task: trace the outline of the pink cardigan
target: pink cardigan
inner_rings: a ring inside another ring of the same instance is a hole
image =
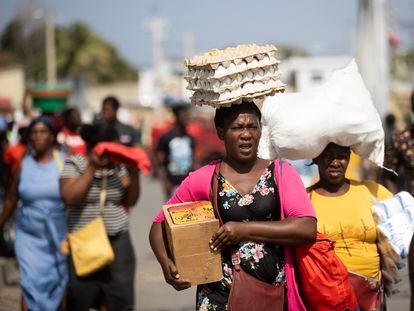
[[[312,217],[316,219],[315,213],[301,180],[299,176],[290,164],[286,162],[282,162],[282,178],[281,178],[278,159],[275,162],[275,171],[282,208],[281,219],[292,217]],[[183,181],[167,204],[172,204],[202,200],[209,200],[211,182],[215,167],[217,162],[215,161],[193,172]],[[285,269],[287,285],[288,311],[305,311],[306,309],[301,299],[299,294],[295,276],[293,253],[289,247],[285,247]],[[163,222],[164,218],[162,210],[154,217],[154,222]]]

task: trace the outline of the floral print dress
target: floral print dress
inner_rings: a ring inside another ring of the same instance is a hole
[[[264,282],[271,284],[279,284],[285,281],[284,262],[284,254],[282,246],[272,243],[262,243],[250,241],[242,241],[239,244],[222,251],[222,257],[223,279],[219,282],[211,283],[198,286],[197,291],[197,310],[208,311],[212,310],[219,311],[226,310],[232,278],[232,271],[231,256],[232,252],[238,252],[241,260],[241,266],[245,272]],[[218,175],[217,204],[220,215],[224,223],[230,221],[239,221],[243,222],[252,221],[275,221],[280,220],[280,202],[277,188],[274,177],[274,163],[272,162],[265,170],[258,181],[250,194],[242,195],[220,174]]]

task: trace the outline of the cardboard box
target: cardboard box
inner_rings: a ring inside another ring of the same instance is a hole
[[[165,226],[170,250],[181,278],[188,280],[194,285],[209,283],[218,281],[222,279],[222,274],[221,257],[220,253],[215,253],[210,249],[209,244],[210,239],[219,227],[219,221],[215,219],[213,209],[209,201],[201,201],[170,205],[165,205],[163,208],[165,219]]]

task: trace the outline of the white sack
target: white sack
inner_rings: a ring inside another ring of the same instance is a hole
[[[374,106],[370,95],[364,84],[354,60],[345,68],[335,71],[329,80],[320,87],[300,93],[280,93],[266,98],[263,105],[262,114],[262,120],[263,130],[258,153],[259,157],[267,159],[284,158],[294,160],[316,158],[330,142],[345,146],[350,146],[355,153],[370,160],[382,167],[384,156],[384,134],[379,116]]]

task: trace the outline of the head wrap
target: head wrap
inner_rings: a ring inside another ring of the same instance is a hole
[[[27,129],[27,134],[28,136],[31,130],[32,130],[34,126],[40,123],[41,123],[48,127],[51,132],[56,136],[57,135],[57,131],[50,118],[46,116],[41,116],[32,120]]]

